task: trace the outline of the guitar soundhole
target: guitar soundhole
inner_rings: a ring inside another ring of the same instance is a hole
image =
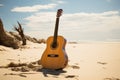
[[[56,54],[48,54],[48,57],[60,57]]]
[[[51,48],[54,49],[58,47],[58,43],[56,42],[54,42],[51,44]]]

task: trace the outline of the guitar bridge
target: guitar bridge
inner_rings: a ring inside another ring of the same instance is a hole
[[[59,55],[55,54],[48,54],[48,57],[59,57]]]

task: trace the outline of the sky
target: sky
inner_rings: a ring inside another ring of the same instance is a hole
[[[17,26],[17,21],[19,21],[24,29],[24,33],[27,35],[38,38],[39,39],[43,38],[47,39],[49,36],[53,36],[54,32],[56,17],[56,13],[58,9],[63,9],[63,13],[61,17],[60,15],[59,30],[58,34],[64,36],[68,41],[87,42],[101,41],[106,42],[112,41],[115,42],[119,42],[120,40],[120,0],[0,0],[0,18],[2,19],[4,26],[4,28],[8,31],[14,31],[14,26]]]

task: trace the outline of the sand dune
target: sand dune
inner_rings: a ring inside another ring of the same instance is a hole
[[[0,80],[41,80],[120,80],[120,44],[119,42],[95,43],[87,43],[67,44],[66,49],[69,59],[68,65],[65,69],[57,71],[53,70],[46,69],[42,69],[39,64],[39,66],[35,64],[34,66],[33,64],[34,69],[28,66],[31,62],[35,62],[39,60],[46,46],[45,44],[40,44],[29,42],[27,43],[29,44],[19,49],[14,49],[6,47],[0,45]],[[27,65],[22,66],[18,67],[18,72],[16,68],[14,69],[10,67],[5,67],[12,62],[13,62],[17,64],[20,63],[26,63]],[[25,69],[26,71],[21,71],[21,69]]]

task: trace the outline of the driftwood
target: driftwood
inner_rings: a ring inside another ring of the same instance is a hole
[[[26,45],[26,40],[23,29],[20,23],[18,22],[17,22],[19,26],[17,27],[19,28],[15,27],[13,28],[18,32],[21,37],[23,43],[22,44],[22,45]]]
[[[20,42],[17,40],[11,35],[7,32],[5,31],[1,18],[0,20],[0,45],[8,46],[9,47],[13,47],[15,49],[19,48],[19,46]]]
[[[42,43],[46,43],[46,40],[44,39],[39,39],[39,40],[35,38],[31,38],[30,36],[24,35],[24,33],[21,25],[18,21],[18,27],[14,27],[14,29],[20,34],[18,34],[15,32],[8,32],[5,30],[1,19],[0,20],[0,45],[3,45],[9,47],[14,47],[12,48],[17,49],[21,46],[20,42],[22,41],[22,45],[26,45],[26,40],[36,43],[40,43],[38,44]]]

